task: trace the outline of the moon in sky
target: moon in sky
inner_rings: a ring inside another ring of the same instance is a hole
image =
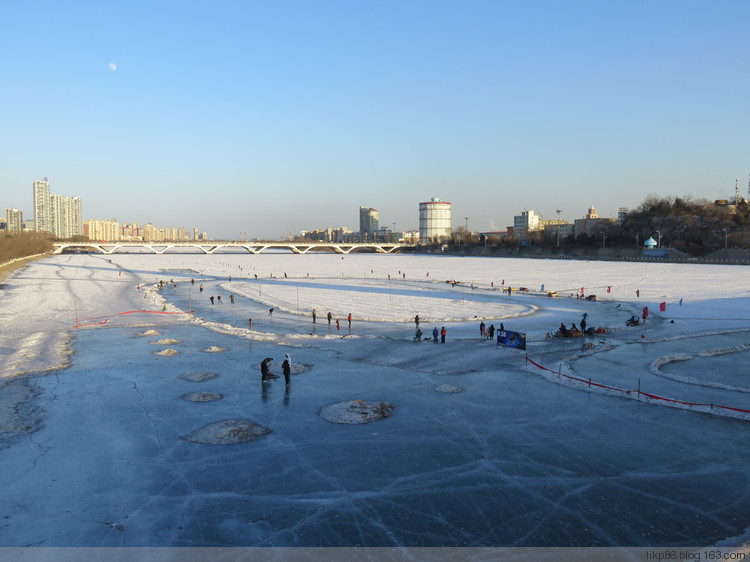
[[[117,68],[116,64],[112,62],[111,61],[108,65],[109,69],[113,71],[115,71]]]

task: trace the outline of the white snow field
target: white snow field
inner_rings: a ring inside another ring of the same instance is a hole
[[[750,279],[744,266],[361,254],[152,254],[60,255],[32,262],[3,281],[0,296],[0,547],[115,546],[644,546],[747,545],[750,522],[750,448],[746,447],[750,423]],[[480,337],[479,322],[527,334],[527,351],[507,349]],[[585,312],[589,327],[609,327],[609,332],[583,338],[547,338],[562,322],[579,324]],[[414,340],[416,314],[424,337],[445,326],[445,344]],[[625,319],[649,309],[646,325],[625,328]],[[260,362],[269,356],[273,380],[261,382]],[[285,353],[293,362],[288,386],[281,371]],[[576,298],[581,289],[597,301]],[[529,290],[504,293],[502,286]]]

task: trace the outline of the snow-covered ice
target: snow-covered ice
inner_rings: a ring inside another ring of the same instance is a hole
[[[733,544],[746,542],[750,516],[747,480],[750,395],[747,360],[750,349],[750,283],[743,266],[389,255],[183,254],[60,255],[30,263],[4,281],[0,294],[0,546],[654,546]],[[479,337],[479,322],[527,334],[528,352],[506,349]],[[610,332],[583,338],[547,338],[562,322],[578,324],[586,312],[589,327],[608,327]],[[333,423],[323,414],[365,416],[381,413],[367,423]],[[261,384],[259,364],[268,356],[277,379]],[[647,324],[626,329],[625,319],[649,307]],[[291,385],[285,386],[281,363],[287,352],[292,358]],[[447,329],[446,344],[432,343],[432,329]],[[417,314],[425,341],[415,342]],[[581,288],[597,302],[575,298]],[[529,289],[505,294],[502,286]]]

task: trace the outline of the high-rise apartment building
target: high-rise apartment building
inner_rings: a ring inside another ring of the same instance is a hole
[[[88,237],[88,239],[103,242],[111,242],[120,240],[120,225],[114,220],[90,220],[85,222],[84,232]]]
[[[438,241],[451,235],[451,213],[452,207],[450,202],[443,202],[440,198],[434,197],[428,202],[421,202],[419,205],[419,238],[422,243],[430,243],[434,241]]]
[[[77,197],[60,196],[51,194],[49,182],[46,177],[41,181],[33,182],[34,217],[35,231],[46,231],[61,239],[83,234],[83,225],[81,209],[81,199]]]
[[[379,213],[376,209],[365,207],[360,207],[360,234],[374,240],[377,234],[379,225]]]
[[[52,210],[52,231],[54,236],[64,239],[83,234],[82,218],[81,213],[81,199],[78,197],[63,196],[51,194],[50,197],[50,206]]]
[[[8,208],[6,211],[7,219],[7,229],[8,233],[13,234],[20,234],[23,229],[23,214],[21,210]]]
[[[33,181],[33,202],[34,212],[35,230],[42,231],[52,232],[52,216],[50,196],[50,186],[46,177],[41,181]]]

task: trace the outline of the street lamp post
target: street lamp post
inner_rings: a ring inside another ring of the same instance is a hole
[[[728,232],[726,228],[725,228],[721,230],[723,230],[725,234],[725,241],[724,248],[726,251],[727,247],[727,242]]]
[[[660,248],[661,244],[661,231],[657,230],[656,231],[657,235],[658,233],[658,237],[657,248]]]
[[[602,248],[605,248],[606,234],[607,233],[601,232],[602,238]]]
[[[561,246],[560,245],[560,215],[561,211],[559,208],[556,210],[557,216],[557,224],[556,228],[557,232],[557,247]]]

